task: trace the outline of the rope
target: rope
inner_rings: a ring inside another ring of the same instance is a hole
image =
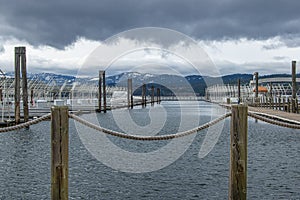
[[[271,118],[278,121],[281,121],[292,124],[300,125],[300,122],[298,121],[293,120],[285,118],[270,114],[263,113],[261,112],[249,111],[249,113],[251,113],[259,115],[267,118]]]
[[[296,124],[292,124],[284,122],[276,121],[275,121],[272,119],[268,118],[264,116],[259,116],[261,115],[252,112],[248,112],[248,115],[253,118],[258,119],[265,122],[275,125],[284,127],[289,128],[296,129],[300,129],[300,125]],[[273,116],[274,118],[276,117],[274,116]]]
[[[232,115],[230,114],[232,113],[226,113],[220,117],[202,125],[186,131],[176,133],[176,134],[159,135],[155,136],[144,136],[132,135],[119,132],[107,129],[103,127],[98,126],[83,119],[73,114],[69,114],[69,117],[74,119],[76,121],[88,127],[104,133],[110,135],[118,137],[123,138],[134,140],[148,140],[146,141],[155,140],[168,140],[181,137],[187,136],[207,128],[214,125]]]
[[[0,128],[0,133],[12,131],[18,130],[24,128],[26,128],[30,126],[38,123],[51,118],[51,113],[47,114],[42,116],[42,117],[29,121],[25,123],[20,124],[8,127],[2,128]]]

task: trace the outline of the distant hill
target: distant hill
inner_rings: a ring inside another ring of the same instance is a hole
[[[126,87],[128,78],[133,79],[133,82],[136,86],[135,90],[135,94],[140,94],[141,90],[140,86],[145,83],[149,92],[152,85],[153,86],[161,88],[161,95],[173,95],[172,90],[181,93],[186,93],[195,92],[197,95],[202,96],[205,94],[205,88],[207,87],[207,83],[212,84],[216,83],[220,83],[220,77],[211,77],[198,75],[191,75],[184,77],[175,75],[161,74],[148,74],[150,73],[143,74],[135,72],[128,72],[106,77],[106,84],[109,86],[115,86]],[[53,73],[37,73],[39,74],[28,73],[28,79],[38,79],[45,82],[54,81],[58,85],[63,85],[66,80],[68,84],[72,84],[74,82],[84,82],[89,83],[98,84],[98,80],[97,77],[93,78],[76,78],[75,76],[55,74]],[[223,84],[237,84],[237,80],[240,79],[242,84],[248,84],[253,78],[253,74],[232,74],[230,75],[226,75],[221,77]],[[259,76],[262,78],[287,77],[292,77],[288,74],[272,74],[270,75]],[[9,72],[5,74],[8,77],[14,77],[14,72]],[[300,74],[297,74],[297,77],[300,77]]]

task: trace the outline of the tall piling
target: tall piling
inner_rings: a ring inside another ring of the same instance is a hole
[[[98,88],[98,111],[101,112],[102,106],[102,71],[99,71],[99,75]]]
[[[26,51],[25,47],[21,48],[22,51],[20,57],[21,61],[21,65],[22,79],[22,94],[23,106],[24,122],[27,122],[29,118],[28,98],[28,91],[27,76],[26,59]]]
[[[292,61],[292,101],[291,99],[292,107],[292,112],[295,113],[296,113],[296,106],[297,90],[296,75],[296,61]]]
[[[248,113],[248,106],[241,104],[239,105],[232,105],[231,127],[230,130],[230,167],[229,190],[229,199],[235,200],[239,199],[246,200],[247,188],[247,143],[248,121],[247,117]]]
[[[241,100],[241,86],[240,79],[238,79],[238,104],[240,104]]]
[[[15,108],[15,123],[18,124],[20,123],[20,57],[22,50],[20,47],[15,47],[15,78],[14,82],[15,90],[14,100]]]
[[[143,84],[142,87],[142,106],[145,107],[146,105],[146,84]]]
[[[133,98],[132,83],[132,79],[128,79],[127,90],[127,96],[128,104],[128,108],[131,108],[132,110],[133,106]]]
[[[103,112],[106,113],[107,112],[107,108],[106,95],[106,84],[105,75],[105,71],[102,71],[103,86]]]
[[[63,106],[59,107],[52,107],[51,110],[51,200],[67,200],[68,198],[68,153],[69,136],[68,129],[69,125],[68,110],[68,106]]]
[[[258,72],[256,72],[254,73],[255,79],[255,105],[257,106],[259,101],[258,96]]]
[[[160,88],[157,88],[157,94],[156,92],[157,98],[157,104],[159,104],[161,100],[160,99]]]
[[[151,104],[153,107],[154,103],[154,86],[151,86]]]

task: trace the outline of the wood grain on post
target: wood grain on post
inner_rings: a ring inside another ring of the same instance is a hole
[[[15,108],[15,123],[18,124],[20,123],[20,49],[19,47],[15,47],[15,94],[14,98]]]
[[[21,60],[21,64],[22,80],[22,86],[23,106],[24,122],[27,122],[29,118],[28,100],[28,92],[27,77],[26,60],[26,51],[25,47],[20,47],[21,49],[21,57],[20,55]]]
[[[59,107],[52,107],[51,110],[51,200],[68,200],[68,143],[69,139],[68,132],[69,125],[68,112],[68,106],[63,106]]]
[[[248,113],[248,105],[233,105],[232,108],[231,126],[230,135],[230,167],[229,190],[229,199],[235,200],[239,199],[244,200],[246,199],[247,189],[247,143],[248,121],[247,117]]]

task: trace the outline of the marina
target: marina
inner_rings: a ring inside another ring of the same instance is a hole
[[[230,120],[227,118],[217,143],[213,150],[205,158],[199,159],[198,154],[207,130],[200,131],[196,136],[186,152],[179,159],[169,166],[163,169],[149,173],[124,173],[106,166],[93,157],[86,149],[77,133],[74,120],[70,120],[69,167],[69,199],[87,199],[91,198],[104,199],[134,198],[136,199],[160,197],[166,199],[204,199],[208,197],[215,199],[226,199],[228,195],[229,153],[229,138]],[[247,198],[252,199],[281,199],[287,197],[295,200],[300,194],[298,189],[299,165],[299,130],[275,126],[249,118],[248,149],[248,171]],[[0,134],[2,151],[0,153],[1,188],[1,199],[11,198],[16,199],[50,199],[50,162],[51,158],[50,149],[50,132],[44,130],[50,130],[50,121],[45,121],[26,129]],[[193,117],[199,113],[194,111],[199,106],[200,110],[200,117],[199,125],[209,122],[211,118],[211,112],[216,109],[223,109],[222,114],[226,109],[214,104],[202,101],[183,102],[173,101],[164,101],[159,105],[143,108],[138,106],[131,111],[133,119],[136,123],[149,123],[149,118],[143,118],[152,108],[154,112],[161,112],[157,108],[163,107],[167,113],[167,121],[160,134],[167,134],[177,126],[182,114]],[[167,145],[164,141],[154,141],[142,142],[113,137],[109,137],[114,143],[129,151],[138,152],[155,150],[157,145]],[[109,110],[106,114],[102,113],[96,113],[101,122],[101,126],[118,131],[117,127],[113,120],[113,113]],[[86,128],[86,132],[92,133],[92,129]],[[187,126],[183,128],[187,130],[194,127]]]

